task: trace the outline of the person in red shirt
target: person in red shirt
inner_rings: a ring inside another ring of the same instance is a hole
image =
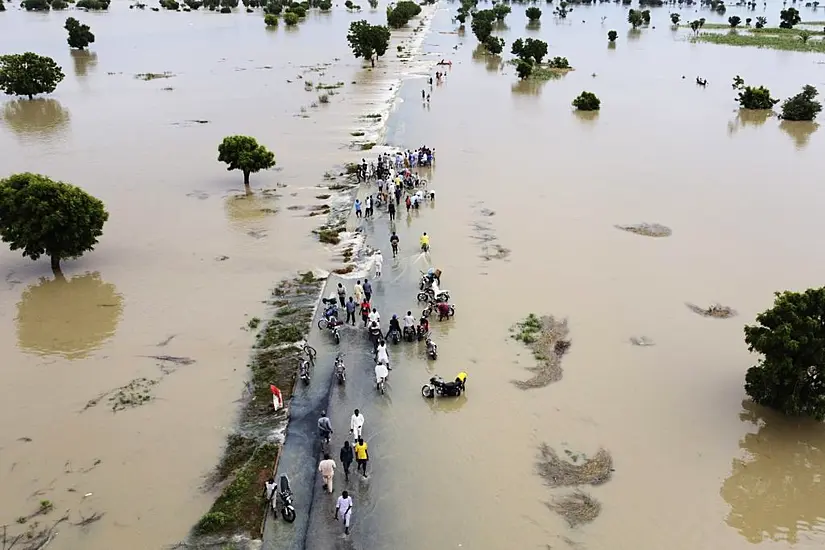
[[[439,316],[439,321],[449,318],[450,312],[450,304],[446,302],[441,302],[437,304]]]
[[[360,309],[363,322],[365,327],[367,326],[369,315],[371,311],[371,306],[368,300],[364,299],[361,305]]]

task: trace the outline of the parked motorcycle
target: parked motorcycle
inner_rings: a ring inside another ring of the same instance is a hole
[[[431,288],[417,293],[417,300],[420,302],[428,302],[433,301],[437,303],[444,302],[449,302],[451,296],[449,290],[438,290],[437,292]]]
[[[310,362],[307,360],[303,360],[299,368],[299,377],[301,381],[305,384],[309,384],[310,380]]]
[[[415,340],[416,336],[416,330],[412,327],[407,326],[403,328],[403,336],[406,342],[412,342]]]
[[[426,340],[426,350],[428,359],[436,360],[438,355],[438,349],[437,344],[434,343],[432,339],[428,337]]]
[[[290,523],[294,522],[296,518],[296,513],[293,502],[293,495],[288,478],[285,474],[281,474],[278,483],[275,493],[272,498],[271,505],[273,513],[276,518],[279,510],[284,520]]]
[[[388,334],[387,336],[390,341],[394,344],[398,344],[399,343],[401,338],[401,334],[396,330],[391,330]]]
[[[436,313],[438,312],[437,307],[437,303],[432,302],[428,304],[427,308],[422,311],[422,316],[428,317],[435,312]],[[449,304],[448,317],[453,317],[455,314],[455,304]]]
[[[427,398],[431,398],[436,395],[444,397],[456,397],[466,390],[466,374],[464,382],[458,375],[454,381],[447,382],[438,375],[432,377],[428,383],[422,386],[421,392],[423,397]]]
[[[419,342],[429,337],[429,332],[424,326],[420,325],[418,325],[415,332],[416,338]]]
[[[324,305],[323,319],[328,319],[332,317],[336,319],[338,318],[338,308],[337,304],[335,300],[330,298],[323,298],[322,301]]]
[[[318,325],[319,329],[323,330],[328,329],[333,335],[336,344],[340,344],[340,337],[339,326],[343,324],[335,317],[329,317],[318,320]]]
[[[346,368],[340,353],[336,357],[334,365],[334,370],[336,377],[339,384],[344,384],[346,381]]]

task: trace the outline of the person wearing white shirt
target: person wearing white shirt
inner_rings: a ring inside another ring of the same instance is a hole
[[[343,521],[345,528],[345,534],[349,534],[350,523],[353,505],[353,500],[345,489],[337,500],[334,517],[337,521],[339,518]]]
[[[375,266],[375,274],[376,278],[381,277],[383,261],[384,261],[383,256],[380,250],[374,254],[373,258]]]
[[[329,454],[324,454],[324,460],[320,461],[318,469],[322,476],[323,484],[324,489],[328,489],[329,493],[333,493],[333,478],[336,466],[335,462],[331,459]]]
[[[350,431],[353,435],[354,440],[357,441],[361,436],[363,427],[365,420],[364,416],[360,413],[359,409],[355,409],[353,414],[351,417],[351,427]]]
[[[406,315],[403,319],[403,327],[406,328],[414,328],[415,326],[415,318],[412,316],[411,311],[408,311]]]
[[[376,388],[378,389],[382,380],[386,380],[388,376],[389,372],[387,365],[380,362],[376,364],[375,368],[376,384]]]
[[[380,314],[378,313],[376,308],[373,308],[368,317],[368,320],[371,324],[373,320],[374,321],[380,325]]]
[[[378,346],[376,352],[376,359],[378,363],[382,363],[388,366],[390,362],[389,359],[387,347],[386,343],[382,341]]]

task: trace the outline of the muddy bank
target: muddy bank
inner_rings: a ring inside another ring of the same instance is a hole
[[[296,381],[298,365],[305,355],[302,349],[323,281],[307,271],[294,279],[281,281],[273,291],[268,303],[271,315],[259,330],[249,364],[251,376],[246,386],[238,427],[227,439],[226,448],[222,459],[206,481],[206,490],[219,490],[220,494],[210,509],[193,528],[192,535],[183,547],[206,548],[214,547],[233,548],[255,547],[260,536],[266,509],[260,495],[264,483],[272,474],[283,440],[283,432],[288,420],[289,406],[274,413],[270,385],[278,386],[285,404],[291,399]],[[260,326],[260,319],[254,318],[247,323],[250,329]]]
[[[561,359],[570,347],[569,332],[566,320],[558,320],[551,316],[544,316],[540,318],[531,313],[526,319],[518,323],[511,329],[512,337],[526,345],[532,352],[537,364],[526,369],[534,373],[532,377],[526,380],[516,380],[512,383],[521,389],[529,389],[540,388],[561,380],[563,372],[561,365]]]

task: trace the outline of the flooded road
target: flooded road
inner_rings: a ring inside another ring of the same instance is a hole
[[[742,402],[744,372],[754,361],[743,344],[742,325],[771,304],[773,290],[819,286],[824,262],[813,237],[823,232],[818,155],[825,137],[815,126],[739,115],[729,83],[736,74],[785,98],[806,84],[825,85],[822,56],[687,43],[688,30],[671,31],[666,8],[653,9],[654,27],[630,34],[620,6],[578,6],[565,22],[555,21],[547,5],[540,28],[526,29],[523,7],[515,5],[499,35],[509,44],[517,37],[540,37],[577,69],[559,80],[518,84],[512,66],[478,55],[474,36],[452,34],[454,5],[444,4],[425,40],[426,59],[452,58],[449,76],[422,106],[422,80],[408,80],[387,135],[389,143],[437,148],[436,206],[397,224],[406,248],[425,230],[432,235],[432,258],[459,307],[457,318],[437,328],[440,357],[434,366],[406,347],[393,374],[390,399],[370,405],[367,425],[376,435],[370,514],[354,515],[354,525],[375,526],[365,548],[561,548],[746,548],[758,541],[771,548],[821,546],[825,505],[820,484],[825,436],[822,426],[783,420]],[[155,548],[178,541],[211,503],[198,487],[218,457],[241,396],[251,337],[241,329],[278,279],[299,269],[333,265],[333,256],[308,235],[317,222],[292,206],[313,205],[323,171],[360,153],[344,149],[354,132],[376,128],[357,117],[382,112],[398,74],[363,71],[345,48],[346,26],[357,17],[383,21],[383,10],[310,16],[296,31],[265,31],[259,14],[144,13],[116,3],[109,14],[82,14],[98,37],[91,54],[68,54],[60,14],[31,14],[9,9],[0,19],[3,49],[52,55],[68,75],[54,95],[34,103],[4,100],[0,128],[4,174],[28,169],[76,184],[104,200],[111,214],[98,250],[65,265],[66,281],[54,281],[48,266],[0,248],[0,342],[5,352],[0,378],[0,525],[35,511],[43,498],[74,514],[107,513],[90,529],[65,528],[54,548]],[[601,445],[613,453],[613,480],[588,491],[603,504],[594,523],[572,530],[544,504],[563,492],[544,488],[533,469],[540,442],[592,455]],[[509,338],[509,327],[530,312],[568,317],[572,341],[560,383],[525,392],[510,383],[527,377],[532,358],[526,348]],[[275,151],[279,169],[252,175],[253,198],[239,198],[242,180],[214,160],[223,135],[251,134]],[[197,361],[164,376],[147,406],[114,414],[105,402],[80,414],[90,398],[140,377],[160,377],[153,355],[187,356]],[[415,250],[406,250],[406,260],[390,270],[383,316],[413,304],[417,270]],[[417,392],[433,368],[446,377],[463,368],[470,374],[467,399],[427,403]],[[614,224],[660,223],[674,230],[672,236],[656,240],[616,230]],[[312,107],[318,92],[304,92],[304,80],[346,83],[328,106]],[[571,113],[570,101],[584,89],[601,98],[603,110],[593,117]],[[729,320],[701,318],[684,303],[731,305],[740,315]],[[134,74],[165,71],[176,76],[143,82]],[[633,347],[633,336],[649,337],[656,346]],[[335,400],[345,422],[354,404]],[[609,29],[620,31],[615,49],[606,47]],[[332,62],[323,76],[303,72]],[[709,80],[707,89],[694,86],[696,75]],[[376,222],[374,242],[387,246]]]

